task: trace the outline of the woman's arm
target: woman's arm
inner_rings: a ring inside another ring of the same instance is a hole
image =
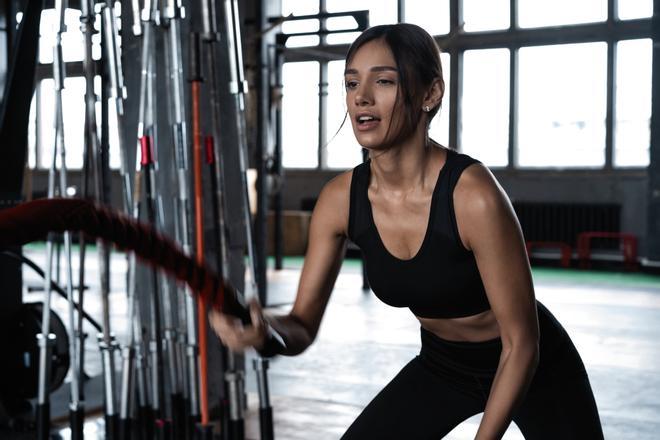
[[[487,168],[481,165],[469,166],[459,179],[454,194],[454,203],[459,233],[465,246],[473,251],[490,304],[499,326],[502,343],[502,353],[481,424],[477,433],[476,439],[499,439],[507,429],[517,406],[523,398],[537,366],[539,353],[538,345],[539,333],[537,311],[530,268],[520,227],[508,197]]]
[[[290,313],[280,316],[262,314],[260,306],[256,302],[251,303],[252,325],[246,327],[236,320],[226,315],[215,312],[210,315],[210,323],[225,345],[235,351],[241,351],[250,346],[261,349],[265,341],[266,334],[265,327],[270,324],[283,338],[287,347],[285,355],[295,355],[304,351],[314,341],[344,256],[350,199],[349,195],[352,172],[346,172],[329,181],[322,191],[316,204],[311,220],[308,245],[294,306]]]

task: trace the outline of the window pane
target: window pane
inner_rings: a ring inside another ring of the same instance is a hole
[[[344,70],[346,63],[342,60],[328,62],[328,87],[327,114],[326,118],[328,142],[327,147],[327,163],[329,168],[351,168],[362,162],[361,148],[354,136],[350,119],[347,115],[344,84]]]
[[[317,14],[319,10],[319,1],[301,0],[282,0],[282,15],[287,16],[285,15],[293,14],[297,16],[304,15],[308,15]]]
[[[397,0],[362,0],[358,2],[354,0],[327,0],[326,8],[328,12],[343,12],[357,10],[369,10],[369,25],[372,26],[383,24],[391,24],[397,22]]]
[[[463,0],[463,16],[465,25],[464,29],[469,32],[505,29],[509,28],[510,22],[510,0]]]
[[[80,19],[81,11],[67,8],[65,11],[65,19],[66,31],[62,36],[62,41],[63,59],[65,62],[74,61],[81,61],[84,56],[84,46],[82,33],[80,30]],[[53,59],[53,50],[58,23],[54,9],[47,9],[42,11],[40,26],[39,55],[39,63],[52,63]]]
[[[506,166],[508,162],[509,89],[509,49],[487,49],[485,50],[469,50],[464,53],[463,64],[463,80],[461,102],[461,113],[459,129],[460,133],[460,148],[462,152],[474,156],[489,166]]]
[[[315,46],[319,45],[320,40],[318,36],[311,35],[301,36],[287,38],[286,47],[302,47]]]
[[[652,41],[648,39],[622,41],[617,44],[616,59],[615,131],[614,144],[614,166],[647,166],[650,162],[650,131],[652,75]]]
[[[121,157],[119,147],[118,122],[116,112],[116,106],[113,100],[109,98],[108,103],[108,120],[109,142],[109,165],[111,169],[119,169],[120,167]],[[95,108],[96,112],[97,132],[100,137],[101,131],[101,125],[102,103],[100,99],[97,99]],[[100,76],[95,76],[94,81],[94,92],[98,98],[101,96],[102,86]],[[124,148],[131,148],[128,145]]]
[[[311,32],[315,32],[319,30],[319,20],[296,20],[292,21],[289,21],[282,23],[282,32],[287,34],[292,33]]]
[[[435,0],[431,2],[424,0],[405,0],[405,22],[416,24],[423,28],[432,35],[438,35],[447,34],[450,29],[449,6],[449,0]]]
[[[81,77],[65,78],[65,87],[62,93],[62,109],[63,113],[66,162],[67,168],[74,169],[82,169],[83,157],[84,119],[85,110],[84,105],[85,79]],[[54,80],[46,79],[41,82],[41,118],[39,125],[41,136],[41,149],[39,157],[39,167],[49,169],[52,163],[55,135],[54,121],[55,109],[55,101]]]
[[[519,54],[519,73],[517,142],[518,164],[527,167],[602,167],[605,162],[606,73],[607,47],[605,43],[576,44],[521,48]]]
[[[570,0],[519,0],[518,17],[520,27],[534,27],[563,25],[604,21],[607,19],[607,0],[582,0],[578,1]]]
[[[38,83],[35,88],[35,93],[32,98],[30,108],[28,128],[28,167],[32,169],[36,168],[36,162],[37,137],[38,135],[36,131],[37,130],[36,107],[36,101],[37,95],[36,90],[38,87]]]
[[[429,137],[444,146],[449,146],[449,123],[450,83],[450,55],[447,53],[441,53],[441,60],[443,72],[443,77],[445,84],[445,92],[442,101],[442,105],[440,110],[432,121],[429,128]]]
[[[624,0],[626,1],[619,0],[617,5],[618,11],[618,18],[622,20],[631,19],[644,18],[651,17],[653,13],[653,0]]]
[[[318,163],[318,130],[319,126],[318,97],[319,63],[314,61],[307,62],[285,63],[283,69],[282,128],[283,156],[282,160],[285,167],[304,168],[316,168]]]
[[[360,32],[349,32],[345,33],[331,34],[327,35],[326,40],[327,44],[351,44],[360,34]]]

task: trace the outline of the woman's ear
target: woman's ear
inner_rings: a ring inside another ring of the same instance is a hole
[[[423,103],[423,109],[427,106],[431,109],[435,108],[441,103],[444,92],[445,87],[444,82],[441,78],[436,78],[432,83],[425,95]]]

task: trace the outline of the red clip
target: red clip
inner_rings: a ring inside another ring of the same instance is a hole
[[[151,136],[144,136],[140,138],[141,152],[141,160],[140,162],[142,166],[145,166],[153,163],[152,147]]]
[[[207,164],[213,164],[215,160],[214,153],[214,140],[212,136],[206,136],[205,138],[205,142],[206,160]]]

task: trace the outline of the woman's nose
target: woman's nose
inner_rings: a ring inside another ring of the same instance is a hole
[[[355,105],[368,105],[373,102],[373,98],[371,92],[368,87],[364,85],[360,85],[355,96]]]

